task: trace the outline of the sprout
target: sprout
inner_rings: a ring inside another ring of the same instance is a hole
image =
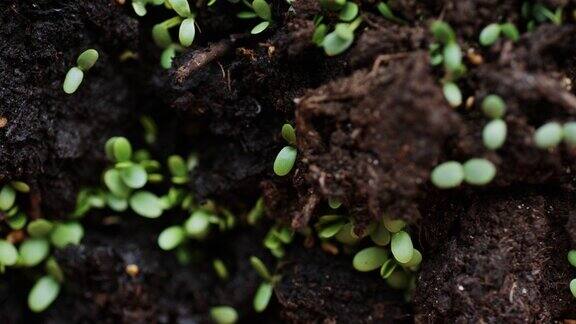
[[[397,266],[396,262],[392,259],[389,259],[385,261],[381,268],[380,273],[381,277],[385,279],[387,278],[393,273]]]
[[[468,183],[472,185],[485,185],[492,181],[496,174],[496,169],[494,165],[491,161],[485,159],[475,158],[467,161],[463,166],[464,170],[464,180]]]
[[[444,48],[444,62],[445,66],[448,71],[454,71],[460,68],[462,61],[462,53],[459,45],[455,42],[449,42]]]
[[[484,145],[489,149],[494,150],[500,148],[504,143],[506,139],[507,133],[507,126],[504,121],[499,119],[495,119],[488,123],[484,128],[482,133],[483,141]]]
[[[563,129],[563,135],[565,142],[571,146],[576,146],[576,122],[568,122],[564,124]]]
[[[256,202],[253,208],[251,209],[246,218],[249,225],[254,225],[259,221],[257,220],[261,219],[264,214],[265,207],[264,205],[264,201],[262,197],[260,197]]]
[[[210,315],[213,321],[217,324],[232,324],[236,323],[238,319],[238,315],[236,310],[229,306],[218,306],[210,308]]]
[[[16,197],[16,193],[12,186],[8,185],[4,185],[0,191],[0,210],[6,211],[10,209],[14,205]]]
[[[80,69],[76,67],[72,67],[67,73],[63,84],[63,89],[65,93],[70,94],[74,93],[78,88],[82,82],[84,76],[84,72]]]
[[[479,38],[480,44],[484,46],[489,46],[495,43],[498,39],[500,35],[501,31],[501,27],[499,24],[493,23],[485,27],[481,32]]]
[[[122,180],[129,188],[138,189],[144,187],[147,181],[148,177],[146,170],[141,165],[137,164],[133,164],[120,170],[120,175]]]
[[[296,136],[294,128],[289,124],[284,124],[282,127],[282,129],[281,134],[284,139],[285,140],[291,145],[296,145]]]
[[[194,18],[188,18],[183,20],[180,26],[179,31],[179,36],[180,44],[185,47],[186,47],[190,46],[193,42],[195,37],[196,32],[195,27],[195,22]]]
[[[502,118],[506,110],[506,105],[500,96],[491,94],[485,97],[483,101],[481,106],[482,110],[487,117],[494,119]]]
[[[87,71],[92,68],[98,59],[99,55],[97,51],[93,49],[89,49],[81,53],[77,59],[77,67],[83,71]]]
[[[431,31],[435,38],[440,42],[446,44],[450,43],[455,41],[456,38],[453,29],[446,23],[442,21],[434,21],[431,25]]]
[[[160,200],[157,196],[149,192],[145,191],[139,191],[133,194],[129,200],[129,204],[133,211],[142,216],[149,218],[155,218],[159,217],[162,213],[162,208]]]
[[[374,243],[381,246],[385,246],[389,244],[391,239],[391,237],[390,233],[386,228],[383,223],[379,223],[377,227],[370,235],[371,238]]]
[[[576,250],[570,250],[567,255],[567,258],[569,262],[572,266],[576,267]]]
[[[357,270],[363,272],[369,272],[381,267],[388,258],[388,253],[386,249],[379,247],[369,247],[360,251],[354,256],[353,261],[353,267]]]
[[[358,15],[359,9],[358,5],[355,2],[347,1],[344,6],[340,12],[339,15],[340,20],[347,22],[349,22],[353,20]]]
[[[50,250],[50,246],[48,241],[44,239],[28,239],[21,244],[19,248],[19,253],[22,264],[29,267],[33,267],[43,261],[48,255]]]
[[[293,147],[289,146],[285,146],[279,153],[276,158],[274,162],[274,166],[273,168],[275,173],[279,176],[284,176],[288,174],[292,169],[296,160],[297,150]]]
[[[223,280],[227,280],[229,276],[229,274],[225,264],[224,263],[221,259],[216,259],[214,260],[213,261],[213,267],[218,277]]]
[[[158,238],[158,244],[160,248],[167,251],[175,248],[183,242],[185,238],[185,233],[184,229],[180,226],[172,226],[163,230],[160,234]]]
[[[57,224],[54,229],[51,233],[50,238],[52,244],[58,248],[63,248],[70,244],[76,245],[80,243],[84,235],[84,231],[82,226],[76,222],[70,222],[68,223]]]
[[[272,295],[273,289],[273,285],[267,282],[263,282],[258,288],[253,301],[253,306],[256,312],[263,312],[266,308],[268,305]]]
[[[10,266],[15,265],[18,259],[18,252],[16,248],[15,248],[13,244],[5,240],[0,240],[0,266]]]
[[[448,82],[444,84],[443,88],[443,92],[445,97],[449,104],[453,107],[457,107],[461,105],[462,101],[462,96],[461,92],[459,88],[455,83],[451,82]]]
[[[435,167],[431,174],[431,180],[433,184],[437,187],[441,189],[447,189],[457,187],[461,184],[464,179],[464,170],[462,166],[459,162],[453,161],[449,161],[441,164]]]
[[[407,263],[412,259],[414,251],[412,241],[409,234],[403,231],[399,231],[401,232],[396,233],[392,236],[391,243],[391,250],[394,257],[398,262],[403,263]]]
[[[31,310],[38,313],[43,311],[55,300],[59,293],[60,289],[60,285],[57,280],[56,280],[50,276],[44,276],[37,281],[31,290],[28,296],[28,305]]]
[[[189,236],[196,239],[202,239],[208,235],[209,231],[210,222],[209,224],[210,215],[206,211],[202,210],[197,210],[188,218],[184,225],[186,231]]]
[[[543,125],[536,130],[534,137],[534,139],[536,146],[542,149],[548,149],[557,146],[561,142],[563,135],[563,131],[562,126],[558,123],[554,122],[550,122]]]
[[[27,232],[33,237],[38,238],[47,236],[52,230],[54,228],[54,224],[51,222],[44,219],[38,219],[30,222],[27,227]]]

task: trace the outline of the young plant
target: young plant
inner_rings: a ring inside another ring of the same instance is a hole
[[[88,49],[79,55],[77,59],[77,66],[72,68],[67,72],[63,85],[63,89],[65,93],[70,94],[74,93],[78,88],[82,82],[84,77],[84,72],[85,72],[92,68],[98,59],[99,55],[97,51],[93,49]]]
[[[253,0],[252,4],[245,0],[242,2],[250,9],[247,11],[243,11],[237,14],[237,17],[241,19],[250,19],[259,18],[261,21],[251,29],[251,34],[257,34],[261,33],[271,26],[273,21],[272,18],[272,13],[270,5],[264,0]]]
[[[256,312],[260,313],[264,311],[267,307],[271,299],[273,292],[274,287],[282,278],[278,275],[271,275],[270,272],[264,263],[258,258],[254,256],[250,256],[250,262],[253,268],[254,268],[264,281],[260,285],[257,290],[253,300],[253,306]]]
[[[275,159],[273,169],[276,175],[280,176],[284,176],[288,174],[292,169],[295,163],[297,154],[297,150],[294,146],[296,141],[296,137],[295,132],[292,126],[288,124],[285,124],[282,129],[282,136],[290,145],[284,147],[279,153]]]
[[[507,23],[501,24],[493,23],[486,26],[481,32],[479,36],[479,43],[483,46],[489,46],[495,43],[499,39],[501,34],[504,34],[504,36],[515,42],[519,39],[519,33],[516,27],[511,23]]]

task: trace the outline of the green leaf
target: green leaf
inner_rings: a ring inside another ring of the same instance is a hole
[[[354,256],[353,261],[353,267],[357,270],[363,272],[372,271],[382,266],[387,259],[388,261],[388,253],[386,249],[379,247],[369,247],[360,251]]]
[[[374,243],[381,246],[385,246],[389,244],[391,239],[391,237],[390,233],[386,228],[383,223],[379,223],[377,227],[370,235],[371,238]]]
[[[213,321],[217,324],[232,324],[236,323],[238,319],[238,315],[235,309],[231,307],[227,306],[217,306],[210,309],[210,315]]]
[[[3,265],[10,266],[15,265],[18,259],[18,252],[16,248],[15,248],[13,244],[5,240],[0,240],[0,264]]]
[[[263,21],[257,25],[251,30],[251,34],[258,34],[262,32],[268,28],[270,24],[271,23],[267,21]]]
[[[0,210],[6,211],[8,210],[14,205],[16,197],[16,193],[13,187],[8,184],[5,184],[0,192]]]
[[[269,303],[272,296],[273,290],[273,286],[269,283],[264,282],[260,285],[255,295],[253,302],[253,304],[255,311],[259,313],[264,311],[267,307]]]
[[[263,198],[261,196],[257,201],[253,208],[250,211],[247,216],[247,223],[250,225],[254,225],[259,221],[257,220],[261,219],[264,214],[265,209],[264,202]]]
[[[450,43],[455,41],[456,37],[454,32],[452,28],[446,23],[442,21],[434,21],[431,25],[431,31],[435,38],[440,42],[444,44]]]
[[[254,0],[252,3],[252,7],[255,13],[261,18],[267,21],[270,21],[272,17],[271,13],[271,9],[268,3],[264,0]]]
[[[296,145],[296,136],[294,128],[289,124],[284,124],[282,127],[281,134],[284,139],[285,140],[291,145]]]
[[[32,239],[28,239],[21,244],[19,248],[19,253],[22,264],[26,266],[31,267],[35,266],[44,260],[48,255],[50,251],[50,246],[48,241],[44,239],[38,239],[34,238]]]
[[[237,15],[238,18],[243,19],[247,19],[256,18],[257,16],[258,15],[254,12],[246,11],[242,11],[244,12],[239,12]]]
[[[193,212],[191,216],[187,219],[184,225],[186,231],[189,236],[196,239],[202,239],[206,237],[209,233],[210,219],[212,215],[208,214],[205,210],[198,210]]]
[[[174,11],[176,11],[177,14],[182,17],[188,17],[192,16],[192,13],[189,5],[187,0],[167,0],[171,6]]]
[[[11,181],[10,184],[16,191],[23,193],[28,193],[30,192],[30,188],[29,185],[24,182],[20,181]]]
[[[165,48],[169,47],[172,43],[172,40],[169,32],[167,28],[161,23],[154,25],[152,29],[152,37],[156,45],[161,48]]]
[[[77,65],[81,70],[86,71],[87,71],[92,68],[95,64],[99,57],[99,53],[94,49],[89,49],[81,53],[77,59]]]
[[[116,169],[110,169],[104,172],[104,182],[107,188],[115,195],[119,197],[125,198],[129,196],[132,190],[126,185],[122,179],[121,172]]]
[[[38,219],[30,222],[27,227],[27,231],[31,236],[36,238],[43,237],[47,236],[51,231],[53,229],[54,225],[53,223],[44,219]]]
[[[485,46],[489,46],[493,44],[497,41],[500,36],[501,31],[501,27],[499,24],[493,23],[485,27],[481,32],[479,37],[479,41],[481,45]]]
[[[284,176],[288,174],[292,169],[294,165],[296,160],[297,152],[295,148],[291,146],[285,146],[279,153],[275,159],[273,169],[276,175],[280,176]]]
[[[15,216],[11,217],[7,220],[7,222],[11,229],[15,230],[19,230],[25,227],[26,225],[27,220],[27,216],[22,212],[18,212]]]
[[[58,248],[63,248],[70,244],[76,245],[80,243],[84,235],[84,230],[81,224],[77,222],[70,222],[64,223],[57,224],[52,232],[51,231],[50,239],[53,245]]]
[[[114,158],[116,162],[123,162],[128,161],[131,159],[132,153],[132,148],[130,143],[126,138],[122,137],[117,137],[113,142],[112,147],[112,151]]]
[[[272,277],[269,271],[266,266],[259,258],[255,256],[251,256],[250,258],[250,262],[252,266],[263,279],[269,282],[272,281]]]
[[[324,48],[326,55],[330,56],[334,56],[342,53],[350,47],[354,40],[353,33],[345,31],[345,27],[337,27],[342,25],[338,24],[335,31],[332,32],[327,35],[322,43],[322,47]],[[351,37],[349,37],[351,33]]]
[[[385,279],[387,278],[393,273],[397,266],[396,262],[392,259],[387,259],[382,266],[380,271],[380,275]]]
[[[106,203],[110,209],[119,212],[125,211],[128,207],[128,200],[125,198],[118,197],[111,193],[106,194]]]
[[[172,226],[163,230],[160,234],[158,238],[158,244],[162,250],[172,250],[178,246],[184,241],[185,237],[185,233],[184,229],[180,226]]]
[[[173,155],[168,158],[168,167],[172,176],[181,177],[187,177],[188,175],[188,170],[185,162],[181,156],[175,155]]]
[[[504,35],[508,38],[514,42],[518,41],[520,35],[518,30],[514,24],[510,23],[505,23],[501,25],[501,30]]]
[[[172,65],[172,61],[176,54],[176,51],[174,46],[170,46],[163,51],[161,55],[160,62],[161,66],[165,69],[169,69]]]
[[[50,276],[44,276],[37,281],[31,290],[28,296],[28,305],[31,310],[36,313],[44,311],[56,298],[58,296],[60,289],[60,284],[55,279]]]
[[[137,164],[131,164],[130,166],[121,169],[120,174],[122,180],[126,186],[130,188],[137,189],[144,187],[147,181],[148,176],[146,170],[141,165]]]
[[[405,263],[409,262],[412,258],[414,251],[413,245],[409,234],[403,231],[394,234],[391,241],[391,250],[394,257],[397,261],[401,263]]]
[[[140,215],[144,217],[151,218],[155,218],[160,217],[163,211],[161,202],[159,198],[155,195],[149,192],[145,191],[139,191],[133,194],[129,200],[129,204],[133,211]]]
[[[461,50],[459,46],[456,42],[452,42],[447,44],[444,48],[444,62],[445,66],[448,71],[454,71],[460,68],[462,61],[462,54]]]
[[[45,269],[47,273],[59,282],[63,282],[64,280],[64,274],[60,266],[57,262],[54,257],[50,257],[46,262]]]
[[[344,6],[340,12],[339,15],[340,20],[347,22],[354,20],[358,14],[359,10],[359,8],[357,4],[351,1],[348,1]]]
[[[188,18],[183,20],[180,26],[179,31],[179,40],[181,45],[185,47],[189,47],[193,43],[195,36],[196,33],[195,22],[194,18]]]
[[[455,83],[451,82],[448,82],[444,84],[443,91],[445,98],[452,107],[457,107],[461,105],[462,103],[462,96],[461,92],[459,88]]]

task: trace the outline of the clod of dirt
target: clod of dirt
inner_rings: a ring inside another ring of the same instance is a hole
[[[414,299],[416,323],[459,322],[511,323],[550,322],[576,310],[568,285],[572,272],[564,254],[558,251],[568,251],[570,240],[568,236],[562,229],[572,207],[564,195],[553,191],[546,193],[523,191],[477,196],[467,207],[465,212],[457,216],[461,221],[451,229],[454,237],[442,243],[441,248],[424,260]],[[437,223],[445,222],[442,217],[437,217]]]
[[[282,317],[289,323],[392,323],[410,322],[410,310],[402,300],[401,295],[387,287],[383,280],[373,273],[365,274],[355,271],[352,267],[349,259],[330,255],[315,249],[306,249],[297,247],[290,251],[279,271],[283,275],[281,283],[274,289],[280,305]]]

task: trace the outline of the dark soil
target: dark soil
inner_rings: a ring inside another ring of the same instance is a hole
[[[364,22],[350,51],[329,58],[310,41],[319,7],[315,0],[295,0],[290,11],[285,1],[272,1],[276,23],[261,35],[249,35],[250,24],[236,19],[230,3],[220,1],[196,17],[201,28],[194,46],[177,57],[168,72],[158,66],[159,51],[150,38],[151,25],[166,18],[161,9],[152,9],[145,18],[136,18],[129,1],[9,0],[0,3],[0,122],[0,161],[0,180],[22,179],[33,188],[26,208],[31,217],[62,218],[72,210],[79,187],[97,183],[105,161],[103,144],[112,135],[127,135],[136,146],[142,143],[138,117],[147,113],[158,121],[161,137],[152,150],[158,156],[195,151],[201,159],[189,185],[199,200],[214,199],[242,215],[263,194],[268,218],[259,228],[243,227],[190,249],[204,252],[199,262],[182,266],[171,253],[162,252],[155,243],[159,229],[187,217],[176,213],[153,222],[125,214],[117,224],[108,224],[108,214],[90,215],[84,223],[87,235],[81,244],[55,253],[68,278],[63,293],[46,313],[30,315],[24,303],[34,275],[10,270],[0,277],[0,322],[103,323],[204,323],[210,306],[224,304],[235,306],[245,322],[340,323],[397,322],[441,323],[448,322],[522,323],[559,321],[576,318],[576,304],[567,286],[576,273],[566,261],[566,252],[576,246],[575,186],[576,150],[563,146],[546,151],[535,148],[533,130],[548,121],[576,121],[576,96],[572,85],[576,76],[576,27],[572,13],[574,0],[539,1],[550,7],[565,6],[562,26],[545,23],[526,33],[526,19],[520,15],[523,1],[471,0],[391,0],[388,5],[409,24],[397,25],[379,16],[372,1],[360,1]],[[338,198],[357,225],[366,225],[385,214],[408,220],[424,259],[412,301],[408,304],[401,293],[389,290],[379,275],[354,272],[348,255],[334,256],[298,238],[275,270],[284,277],[275,288],[275,300],[263,315],[252,312],[252,297],[260,280],[248,263],[249,255],[260,255],[270,266],[275,262],[261,244],[267,226],[276,221],[301,229],[313,224],[329,198]],[[467,104],[457,110],[448,106],[441,89],[442,70],[428,63],[429,23],[438,17],[452,25],[465,54],[469,72],[459,82]],[[440,191],[429,183],[429,173],[440,161],[465,159],[483,156],[496,164],[499,174],[489,186]],[[481,132],[486,121],[478,105],[489,92],[506,98],[508,137],[503,149],[488,152],[482,145]],[[272,161],[284,143],[278,131],[285,122],[296,124],[298,163],[287,177],[273,176]],[[62,80],[80,52],[88,48],[96,48],[101,56],[74,96],[62,92]],[[503,38],[489,48],[477,45],[479,30],[496,20],[514,22],[523,34],[516,44]],[[232,277],[224,283],[214,275],[210,259],[214,254],[226,261]],[[132,277],[125,271],[128,264],[139,265],[139,273]],[[127,49],[137,56],[124,62],[119,58]]]

